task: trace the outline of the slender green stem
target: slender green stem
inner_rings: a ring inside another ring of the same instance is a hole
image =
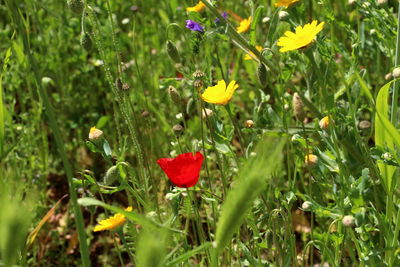
[[[391,120],[392,124],[396,126],[397,122],[398,103],[399,85],[397,80],[396,80],[393,85],[392,103],[391,110]],[[398,15],[397,34],[396,50],[395,61],[394,63],[396,68],[400,62],[400,3],[399,1],[398,11]]]
[[[8,7],[12,12],[10,15],[17,32],[19,33],[23,41],[24,52],[27,58],[27,67],[29,72],[33,74],[36,81],[36,85],[44,105],[49,124],[54,136],[59,155],[63,164],[64,170],[66,174],[69,187],[69,192],[75,216],[81,255],[82,265],[86,267],[90,267],[89,251],[87,243],[82,212],[77,201],[77,196],[74,184],[72,181],[73,177],[73,172],[64,145],[64,141],[62,137],[60,128],[57,121],[53,106],[51,104],[48,94],[42,86],[38,65],[35,58],[32,54],[29,42],[29,38],[27,35],[30,31],[24,27],[16,2],[7,0],[6,3]]]

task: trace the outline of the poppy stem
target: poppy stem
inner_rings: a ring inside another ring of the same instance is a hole
[[[232,113],[229,102],[226,106],[225,104],[225,109],[226,109],[231,121],[233,125],[237,135],[238,135],[240,145],[243,150],[245,149],[244,144],[245,144],[244,141],[243,137],[241,133],[240,128],[237,122]]]

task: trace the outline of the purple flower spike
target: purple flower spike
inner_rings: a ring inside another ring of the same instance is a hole
[[[193,31],[203,32],[204,28],[198,23],[194,21],[190,20],[186,20],[186,28],[187,28]]]

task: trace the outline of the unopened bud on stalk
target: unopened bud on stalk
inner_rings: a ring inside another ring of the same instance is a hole
[[[172,128],[176,136],[179,137],[181,135],[182,135],[184,128],[182,125],[178,124],[177,124],[172,127],[174,128]]]
[[[400,67],[396,67],[398,68],[395,68],[392,72],[393,77],[397,79],[398,78],[400,77]]]
[[[169,40],[167,42],[167,52],[169,56],[174,62],[179,63],[181,61],[179,53],[175,45]]]
[[[322,130],[326,130],[328,129],[330,124],[330,120],[329,116],[326,116],[319,121],[319,125]]]
[[[171,99],[174,103],[179,104],[181,103],[181,97],[179,93],[175,87],[171,86],[169,86],[168,89],[168,93]]]
[[[260,84],[264,87],[267,83],[267,68],[264,63],[260,63],[258,66],[257,71],[258,81],[259,79]]]
[[[377,0],[377,4],[380,5],[386,4],[387,2],[387,0]]]
[[[100,130],[95,127],[91,127],[88,138],[89,138],[90,141],[93,141],[101,139],[103,136],[103,131]]]
[[[81,46],[87,51],[90,51],[92,47],[92,41],[90,35],[87,33],[83,33],[81,37],[80,42]]]
[[[278,14],[280,20],[285,20],[289,15],[289,13],[285,11],[280,11]]]
[[[392,73],[387,73],[385,76],[385,80],[390,80],[392,77]]]
[[[120,174],[117,166],[111,166],[107,171],[104,177],[103,183],[106,185],[110,185],[114,183],[115,181],[119,180]]]
[[[252,120],[246,120],[245,124],[246,128],[253,128],[254,124],[254,121]]]
[[[305,156],[305,162],[307,166],[312,167],[316,166],[318,163],[318,157],[316,155],[312,154],[309,154]]]
[[[293,98],[293,105],[294,115],[299,121],[303,122],[305,117],[304,106],[304,104],[301,98],[298,93],[294,93]]]
[[[302,208],[302,209],[307,210],[308,210],[312,207],[312,203],[309,201],[305,201],[304,203],[303,201]]]
[[[355,220],[353,216],[351,215],[347,215],[343,217],[342,222],[345,227],[353,227],[354,225]]]
[[[68,6],[70,10],[77,14],[81,15],[84,9],[85,5],[83,1],[84,0],[68,0],[67,3]]]

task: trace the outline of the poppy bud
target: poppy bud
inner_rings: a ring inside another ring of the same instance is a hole
[[[168,89],[168,93],[171,99],[174,103],[179,104],[181,103],[181,97],[179,93],[175,87],[171,86],[169,86]]]
[[[90,51],[92,47],[92,41],[90,35],[87,33],[83,33],[81,37],[80,42],[81,46],[87,51]]]
[[[88,138],[89,138],[89,140],[93,141],[101,139],[103,136],[103,131],[100,130],[95,127],[91,127]]]
[[[181,135],[182,135],[184,128],[182,125],[178,124],[177,124],[172,127],[174,128],[172,128],[176,136],[179,137]]]
[[[85,6],[84,2],[81,0],[68,0],[67,3],[68,6],[70,10],[77,14],[81,15],[83,11]]]
[[[396,68],[392,71],[392,73],[393,77],[397,79],[398,78],[400,77],[400,68],[398,67]]]
[[[167,42],[167,52],[169,56],[174,62],[179,63],[181,61],[179,53],[175,45],[169,40]]]
[[[345,227],[353,227],[354,225],[355,220],[353,216],[351,215],[347,215],[343,217],[342,222]]]
[[[123,83],[122,82],[121,78],[117,77],[115,82],[115,86],[116,86],[118,90],[122,90]]]
[[[312,207],[312,203],[309,201],[305,201],[304,203],[303,201],[302,208],[302,209],[307,210],[308,210]]]
[[[260,83],[263,87],[266,86],[267,82],[267,69],[265,65],[266,64],[261,63],[258,65],[257,72],[258,79]]]
[[[115,181],[119,180],[120,175],[119,170],[117,167],[118,166],[111,166],[107,171],[104,177],[103,183],[106,185],[110,185],[114,183]]]
[[[293,98],[293,103],[294,115],[300,122],[304,121],[305,115],[304,108],[304,104],[301,98],[298,94],[299,93],[294,93]]]
[[[330,120],[328,116],[326,116],[319,121],[319,125],[322,130],[327,130],[329,128]]]
[[[308,167],[313,167],[317,165],[318,163],[318,157],[316,155],[312,154],[309,154],[305,156],[305,161],[306,165],[310,166]]]
[[[246,128],[252,128],[254,125],[254,121],[252,120],[246,120],[245,124]]]
[[[369,129],[371,126],[371,122],[366,120],[362,120],[364,121],[360,121],[358,125],[359,129],[364,130]]]

